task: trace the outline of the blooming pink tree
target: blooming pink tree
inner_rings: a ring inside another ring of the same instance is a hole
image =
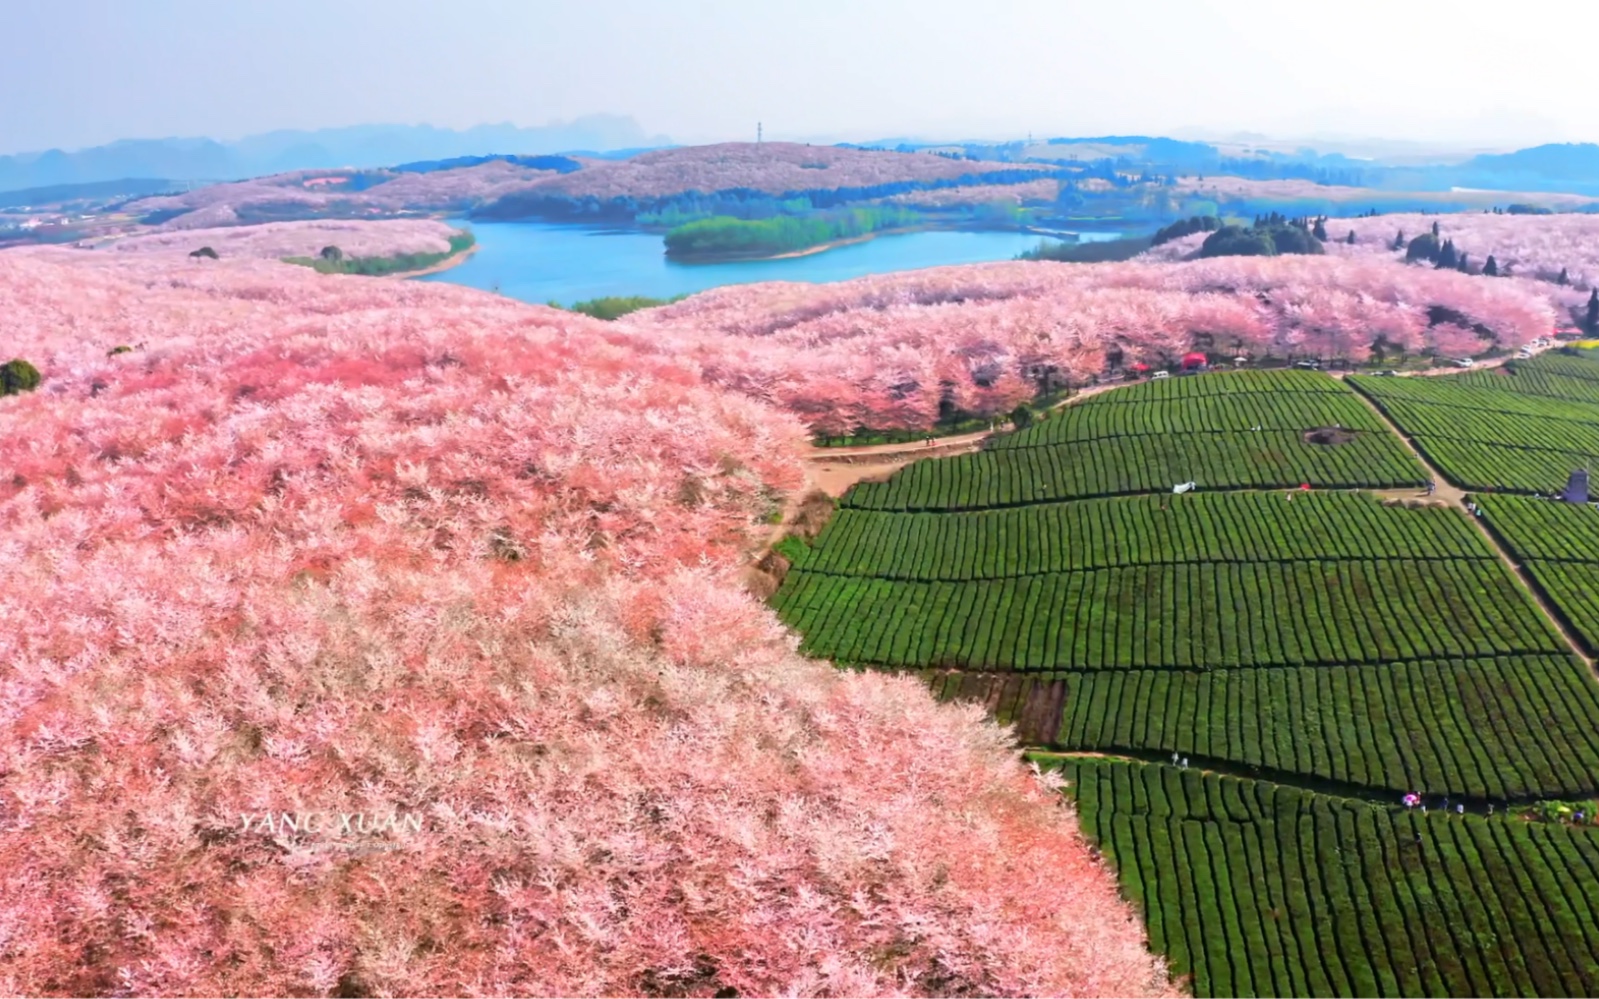
[[[1196,346],[1216,353],[1285,356],[1303,354],[1363,361],[1374,351],[1438,349],[1438,337],[1427,337],[1436,306],[1490,331],[1468,351],[1517,346],[1547,332],[1556,316],[1542,287],[1519,281],[1496,281],[1374,258],[1285,256],[1272,258],[1216,258],[1176,264],[1139,261],[1093,266],[1020,262],[931,269],[823,285],[784,284],[735,286],[701,293],[682,302],[632,315],[618,327],[635,333],[649,349],[697,359],[711,382],[745,391],[798,413],[818,433],[859,420],[878,428],[929,427],[943,399],[977,415],[998,415],[1036,392],[1038,370],[1051,367],[1081,385],[1102,374],[1108,358],[1169,364]]]
[[[940,707],[914,679],[848,673],[795,655],[795,638],[734,582],[767,531],[760,519],[801,485],[799,422],[604,323],[446,285],[319,277],[304,268],[235,258],[199,269],[162,255],[14,249],[0,254],[0,339],[43,371],[40,390],[0,402],[0,646],[0,993],[616,994],[621,992],[1171,994],[1108,870],[1092,857],[1058,795],[1020,767],[1009,737],[973,707]],[[851,401],[864,372],[840,368]],[[377,830],[341,832],[341,814]]]

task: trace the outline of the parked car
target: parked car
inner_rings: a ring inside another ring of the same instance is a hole
[[[1398,376],[1399,372],[1395,370],[1374,371],[1374,376]]]
[[[1456,366],[1463,368],[1470,368],[1476,365],[1476,360],[1469,358],[1460,358],[1453,361]]]
[[[1170,371],[1161,370],[1153,373],[1152,378],[1155,379],[1165,379],[1170,377]]]
[[[1318,361],[1310,360],[1304,360],[1295,363],[1295,367],[1300,369],[1315,370],[1319,370],[1320,365]]]

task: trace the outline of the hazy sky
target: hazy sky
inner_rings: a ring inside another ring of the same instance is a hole
[[[5,57],[0,60],[0,152],[92,145],[120,138],[206,135],[226,139],[269,130],[386,122],[462,127],[491,121],[535,125],[597,112],[632,115],[647,132],[689,142],[750,138],[759,119],[769,138],[848,140],[910,135],[948,137],[1251,131],[1292,136],[1334,133],[1503,145],[1599,140],[1593,64],[1582,56],[1599,36],[1599,3],[1385,0],[543,0],[4,0]]]

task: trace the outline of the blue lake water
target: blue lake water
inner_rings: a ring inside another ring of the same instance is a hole
[[[805,256],[774,260],[687,264],[666,260],[661,235],[539,223],[470,223],[480,248],[463,264],[419,279],[457,283],[540,304],[554,300],[565,305],[602,296],[637,295],[666,298],[722,285],[776,280],[818,282],[836,281],[871,274],[944,265],[1007,260],[1038,245],[1046,237],[1018,232],[925,231],[885,236]],[[1084,233],[1083,240],[1116,238],[1116,233]]]

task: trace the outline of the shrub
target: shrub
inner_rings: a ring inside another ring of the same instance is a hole
[[[36,389],[40,383],[41,377],[37,369],[25,359],[16,358],[0,367],[0,396],[6,396]]]
[[[329,245],[322,248],[319,253],[320,259],[336,262],[341,261],[344,255],[341,249],[335,245]]]
[[[219,255],[214,249],[209,246],[203,246],[198,249],[190,252],[189,256],[192,258],[207,258],[215,260],[219,259]]]
[[[632,312],[668,304],[681,300],[685,296],[681,295],[666,299],[662,299],[643,296],[608,296],[574,303],[569,310],[603,320],[610,321]],[[558,303],[550,302],[551,306],[560,307]]]

